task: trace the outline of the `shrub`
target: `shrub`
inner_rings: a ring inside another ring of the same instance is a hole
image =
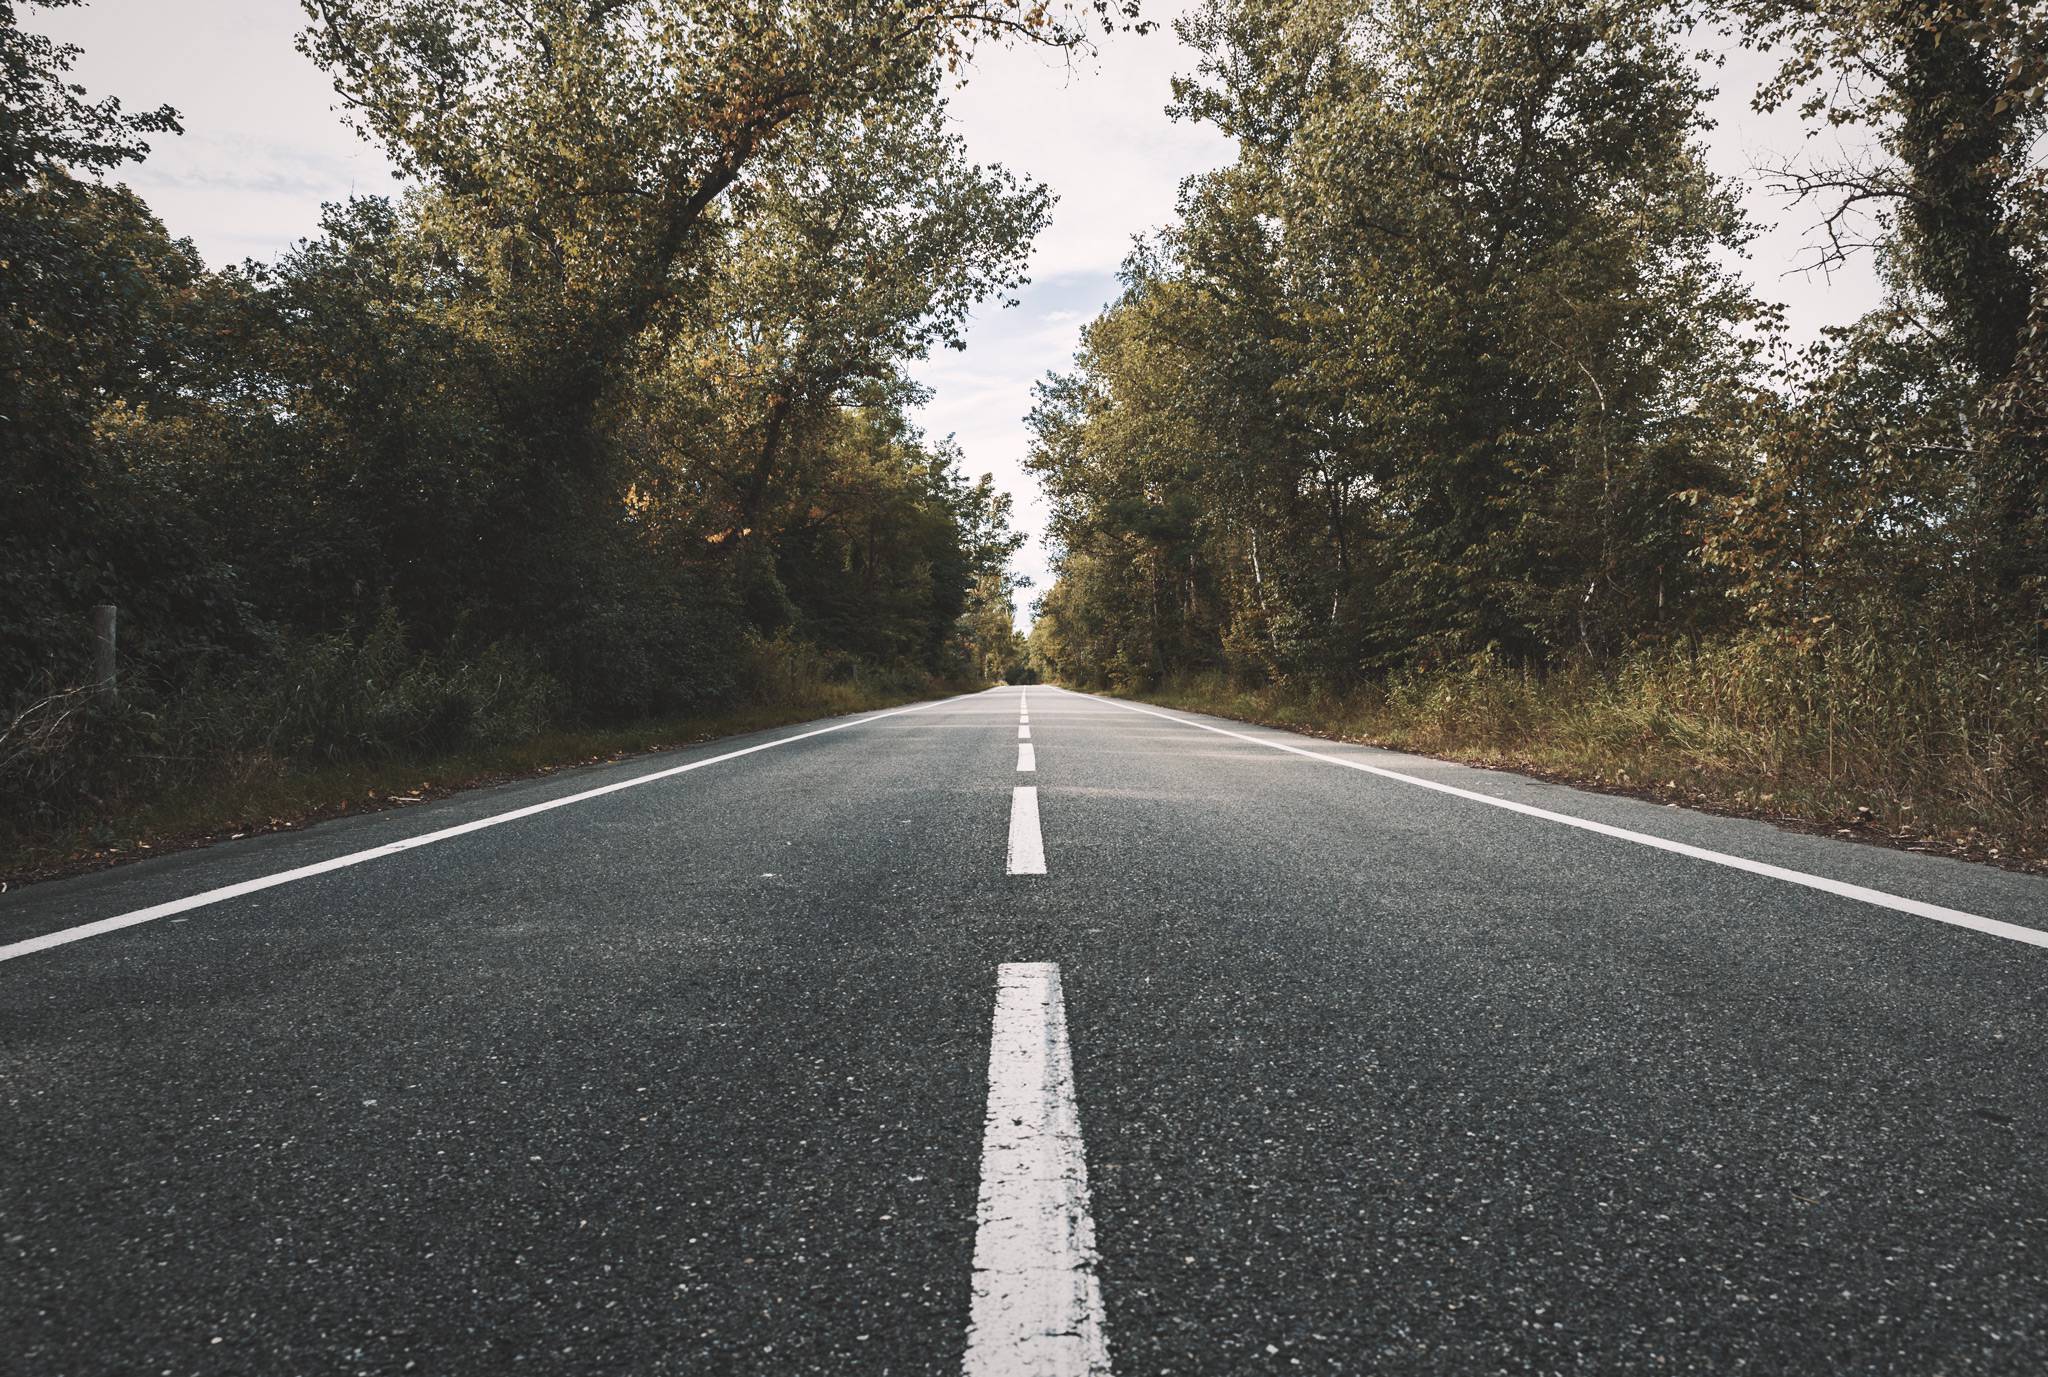
[[[1572,662],[1544,674],[1481,657],[1429,671],[1404,671],[1341,696],[1308,681],[1245,689],[1214,675],[1173,680],[1159,695],[1167,701],[1259,720],[1348,734],[1401,749],[1551,771],[1596,783],[1656,789],[1678,797],[1830,823],[1866,823],[1904,834],[1968,840],[2006,855],[2048,859],[2048,659],[2023,651],[1959,647],[1928,638],[1838,628],[1800,641],[1759,631],[1707,643],[1645,649],[1604,667]]]
[[[0,846],[23,836],[49,834],[82,819],[104,816],[230,771],[230,761],[258,756],[296,767],[447,753],[513,741],[540,731],[558,716],[562,693],[552,681],[515,649],[494,644],[472,655],[413,653],[396,615],[387,610],[362,637],[338,634],[280,642],[260,666],[223,679],[202,666],[171,687],[141,675],[127,682],[118,705],[97,704],[88,688],[47,686],[0,729]]]

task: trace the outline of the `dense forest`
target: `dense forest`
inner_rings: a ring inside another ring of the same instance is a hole
[[[982,44],[1082,45],[1103,28],[1146,27],[1133,0],[1050,7],[1021,0],[718,0],[307,0],[303,49],[403,178],[396,195],[347,200],[276,261],[211,269],[119,179],[180,121],[77,86],[71,52],[23,23],[66,0],[0,0],[0,848],[66,837],[168,791],[356,760],[422,760],[560,729],[704,716],[769,701],[844,706],[1019,673],[1211,704],[1711,797],[2048,848],[2048,15],[2036,4],[1418,0],[1207,0],[1177,25],[1198,58],[1167,113],[1228,135],[1236,160],[1183,185],[1177,222],[1138,246],[1070,371],[1040,389],[1030,462],[1050,496],[1056,563],[1026,653],[1012,627],[1010,500],[912,423],[915,360],[958,345],[971,310],[1010,299],[1052,206],[1048,188],[967,159],[944,97]],[[1739,269],[1752,226],[1704,155],[1712,48],[1742,42],[1780,63],[1755,101],[1865,136],[1868,155],[1799,159],[1769,173],[1810,214],[1823,260],[1870,254],[1886,288],[1879,310],[1800,349]],[[118,608],[119,681],[101,681],[93,616]]]
[[[1527,757],[1546,732],[1572,738],[1538,762],[1769,800],[1802,790],[1810,810],[2048,839],[2048,192],[2040,154],[2048,110],[2048,11],[2033,5],[1737,0],[1709,9],[1639,0],[1302,0],[1209,0],[1178,27],[1201,61],[1176,87],[1175,117],[1211,122],[1237,142],[1234,163],[1184,184],[1177,223],[1130,255],[1121,296],[1088,328],[1074,368],[1040,388],[1032,463],[1052,498],[1058,570],[1031,635],[1036,661],[1066,682],[1227,702],[1439,749]],[[1881,308],[1803,350],[1787,347],[1778,310],[1744,284],[1741,190],[1709,172],[1703,148],[1711,40],[1760,46],[1782,64],[1755,101],[1870,137],[1867,159],[1799,161],[1769,173],[1811,217],[1822,260],[1873,254],[1886,291]]]
[[[960,340],[968,311],[1015,289],[1051,202],[1046,188],[968,161],[944,114],[948,75],[991,40],[1071,46],[1134,17],[1107,3],[1056,12],[1038,4],[758,3],[309,0],[302,50],[331,75],[342,107],[404,175],[402,194],[332,204],[316,233],[275,261],[211,270],[118,177],[180,126],[175,110],[132,112],[68,75],[78,54],[24,25],[62,0],[0,0],[0,429],[0,849],[204,776],[230,758],[286,765],[451,751],[563,725],[702,713],[824,679],[896,694],[997,677],[1023,653],[1011,624],[1010,501],[907,419],[920,394],[905,365]],[[92,609],[117,607],[118,700],[98,691]]]

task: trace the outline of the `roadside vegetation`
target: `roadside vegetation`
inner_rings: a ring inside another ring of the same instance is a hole
[[[174,110],[134,112],[71,81],[72,52],[35,34],[34,16],[66,0],[0,0],[0,5],[0,870],[171,830],[234,825],[389,789],[426,769],[515,768],[711,729],[872,705],[999,676],[1024,653],[1011,623],[1010,502],[907,419],[921,392],[904,369],[936,347],[958,347],[968,311],[1014,290],[1052,201],[1044,187],[968,160],[942,116],[947,77],[987,41],[1073,46],[1132,17],[1113,4],[752,4],[308,1],[303,50],[331,75],[341,104],[406,178],[397,194],[348,200],[277,261],[211,269],[118,176],[180,128]],[[94,608],[117,608],[118,681],[105,685],[95,664]]]
[[[368,646],[345,648],[359,674],[339,676],[325,663],[264,693],[212,695],[202,689],[179,698],[172,721],[137,708],[81,718],[81,731],[100,731],[122,747],[122,772],[87,814],[66,823],[16,831],[0,858],[0,884],[52,877],[213,841],[290,828],[321,819],[400,808],[464,789],[820,718],[865,712],[982,686],[979,681],[949,682],[913,667],[886,668],[833,655],[791,638],[752,639],[740,650],[735,693],[698,709],[613,724],[581,722],[532,697],[533,681],[473,679],[465,685],[439,681],[432,667],[376,665],[380,637],[373,633]],[[28,756],[43,771],[91,768],[93,742],[73,742],[63,749]],[[78,782],[47,774],[25,780],[45,798],[74,793]],[[331,694],[338,684],[353,699],[348,703],[293,703],[294,696]],[[177,742],[176,753],[136,749],[136,742]],[[465,719],[460,730],[448,730],[450,711]]]
[[[1235,137],[1237,161],[1185,185],[1177,223],[1133,251],[1121,295],[1088,329],[1073,368],[1040,388],[1032,463],[1052,498],[1057,580],[1041,599],[1030,645],[1047,678],[1750,811],[2039,862],[2048,844],[2048,144],[2048,21],[2037,6],[1856,3],[1819,8],[1765,0],[1685,7],[1641,0],[1311,0],[1287,7],[1209,0],[1180,26],[1203,59],[1177,87],[1175,113]],[[1802,195],[1822,263],[1873,254],[1887,294],[1877,310],[1806,349],[1787,347],[1777,311],[1732,270],[1750,234],[1735,193],[1704,161],[1706,71],[1690,50],[1717,32],[1770,47],[1784,65],[1755,100],[1869,136],[1869,156],[1833,164],[1816,157],[1762,174]]]
[[[1217,671],[1173,677],[1143,694],[1151,702],[1488,766],[1507,768],[1663,801],[1817,827],[1849,836],[2038,870],[2048,869],[2048,756],[2039,737],[2048,708],[2048,665],[2032,654],[1967,660],[1873,639],[1806,649],[1756,637],[1683,648],[1646,649],[1597,667],[1574,659],[1543,673],[1478,658],[1459,670],[1400,671],[1342,691],[1311,683],[1246,687]]]

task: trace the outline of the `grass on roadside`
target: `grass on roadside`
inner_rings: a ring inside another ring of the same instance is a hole
[[[1237,687],[1218,674],[1179,679],[1145,695],[1149,701],[1477,764],[1521,770],[1609,789],[2036,869],[2048,869],[2048,660],[2023,654],[1995,657],[1880,637],[1832,637],[1804,646],[1752,636],[1697,650],[1659,649],[1607,668],[1571,667],[1539,677],[1483,660],[1452,671],[1407,674],[1344,694],[1303,686]]]
[[[0,824],[0,883],[19,884],[254,833],[288,829],[318,820],[406,806],[478,786],[825,717],[875,710],[974,687],[900,675],[860,674],[834,679],[820,672],[815,654],[772,647],[750,654],[746,682],[749,701],[716,710],[618,726],[534,729],[506,738],[437,751],[387,747],[372,756],[334,761],[302,760],[259,746],[215,750],[200,764],[154,780],[154,787],[109,800],[91,814],[35,829]]]

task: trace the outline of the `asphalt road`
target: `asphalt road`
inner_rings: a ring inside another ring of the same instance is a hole
[[[0,897],[0,1373],[53,1374],[1051,1373],[1761,1372],[2041,1373],[2048,1361],[2048,947],[2048,881],[1207,719],[1177,719],[1035,686],[1023,773],[1015,687],[854,722],[784,730],[179,855]],[[1016,1286],[1087,1273],[1063,1298],[1099,1304],[1107,1352],[1041,1359],[969,1337],[1013,1264]],[[714,763],[184,908],[173,903],[702,761]],[[1042,1207],[1069,1252],[1035,1261],[992,1232]],[[1020,787],[1034,790],[1044,874],[1018,873]],[[1727,864],[1730,858],[1867,889],[1889,904]],[[1468,791],[1525,811],[1336,765],[1322,755]],[[1909,911],[1916,902],[1991,920],[1986,932]],[[176,911],[88,936],[79,927],[169,904]],[[1561,817],[1697,847],[1680,854]]]

